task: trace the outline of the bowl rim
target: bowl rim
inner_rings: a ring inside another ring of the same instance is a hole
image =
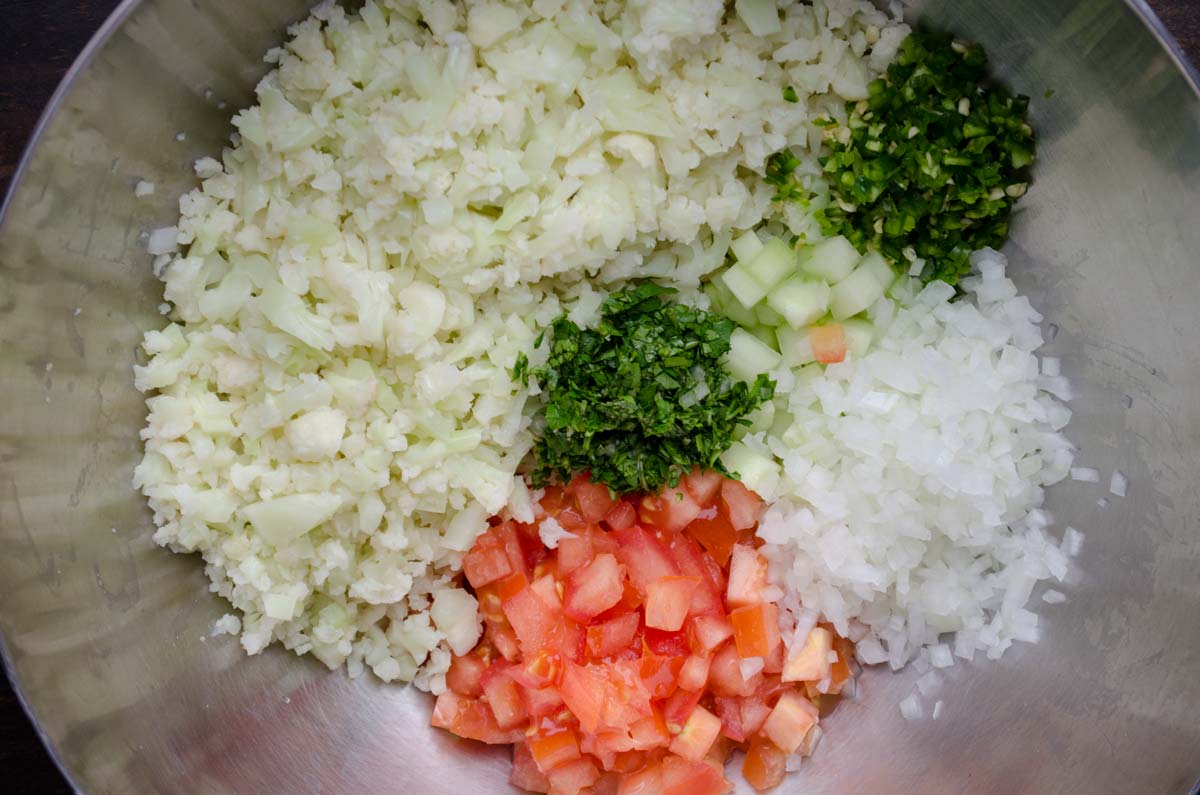
[[[42,111],[16,165],[4,195],[0,199],[0,234],[2,236],[8,213],[23,179],[46,131],[83,72],[90,66],[98,54],[134,11],[142,4],[143,0],[122,0],[91,37],[67,70]],[[69,787],[78,795],[86,795],[75,774],[62,759],[53,738],[48,733],[33,708],[17,675],[3,630],[0,628],[0,664],[14,694],[42,745]],[[1146,0],[1122,0],[1156,39],[1196,97],[1200,101],[1200,67],[1192,63],[1179,43]],[[1200,795],[1200,779],[1189,789],[1189,795]]]

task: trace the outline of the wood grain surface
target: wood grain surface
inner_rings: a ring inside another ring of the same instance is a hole
[[[119,0],[0,0],[0,196],[5,190],[26,143],[47,101],[81,49]],[[47,754],[6,679],[0,677],[0,790],[11,795],[68,795],[72,791]],[[1148,0],[1194,64],[1200,62],[1200,0]]]

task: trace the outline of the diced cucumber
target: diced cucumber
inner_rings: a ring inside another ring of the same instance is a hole
[[[755,307],[754,311],[758,324],[773,328],[785,324],[785,317],[773,308],[770,304],[770,296],[768,296],[767,301],[760,303]]]
[[[788,279],[773,289],[767,297],[766,304],[785,319],[789,326],[797,329],[810,324],[826,313],[830,297],[830,286],[825,282],[806,279],[800,276],[795,276]]]
[[[720,458],[721,462],[730,473],[735,474],[744,485],[766,500],[773,500],[780,480],[780,467],[774,458],[755,451],[742,442],[735,442]]]
[[[833,286],[831,291],[830,310],[835,320],[843,320],[864,311],[883,295],[886,289],[877,270],[872,266],[864,267],[860,265],[846,278]]]
[[[872,274],[881,285],[885,292],[892,285],[896,278],[895,271],[879,252],[871,250],[862,259],[857,268],[866,270]]]
[[[763,244],[755,231],[751,230],[742,234],[731,242],[730,249],[738,262],[746,262],[754,258],[763,249]]]
[[[720,279],[706,283],[704,290],[713,303],[713,310],[722,315],[732,320],[740,326],[751,326],[758,323],[755,311],[744,307]]]
[[[851,319],[844,320],[842,325],[848,352],[855,360],[866,354],[873,340],[874,334],[874,327],[870,322],[864,319]]]
[[[788,327],[781,327],[776,330],[777,342],[784,362],[791,367],[798,367],[815,361],[815,356],[813,352],[807,329],[792,329]]]
[[[718,277],[737,301],[746,309],[750,309],[762,300],[769,288],[763,285],[756,279],[752,277],[743,264],[739,263],[728,268]]]
[[[796,253],[784,240],[777,238],[771,238],[763,246],[762,250],[744,266],[748,275],[764,288],[764,295],[796,270]]]
[[[836,236],[819,242],[811,246],[801,248],[799,252],[799,269],[805,273],[832,284],[840,281],[847,277],[862,258],[852,244],[844,236]]]
[[[778,9],[775,0],[736,0],[735,9],[737,14],[755,36],[767,36],[779,32],[781,28]]]
[[[724,365],[735,379],[751,382],[760,374],[769,372],[778,366],[782,358],[780,354],[749,331],[739,328],[733,331],[730,340],[730,350],[726,355]]]

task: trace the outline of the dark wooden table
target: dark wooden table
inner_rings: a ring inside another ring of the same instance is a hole
[[[119,0],[0,0],[0,196],[6,188],[21,152],[45,104],[72,61]],[[15,795],[66,795],[72,791],[45,751],[6,680],[0,677],[0,790]],[[1149,0],[1195,64],[1200,62],[1200,0]]]

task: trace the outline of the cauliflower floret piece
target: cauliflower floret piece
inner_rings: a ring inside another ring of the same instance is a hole
[[[299,460],[312,462],[330,458],[337,454],[345,433],[347,418],[343,411],[326,407],[316,409],[300,415],[288,423],[285,430],[285,436],[294,454]]]

